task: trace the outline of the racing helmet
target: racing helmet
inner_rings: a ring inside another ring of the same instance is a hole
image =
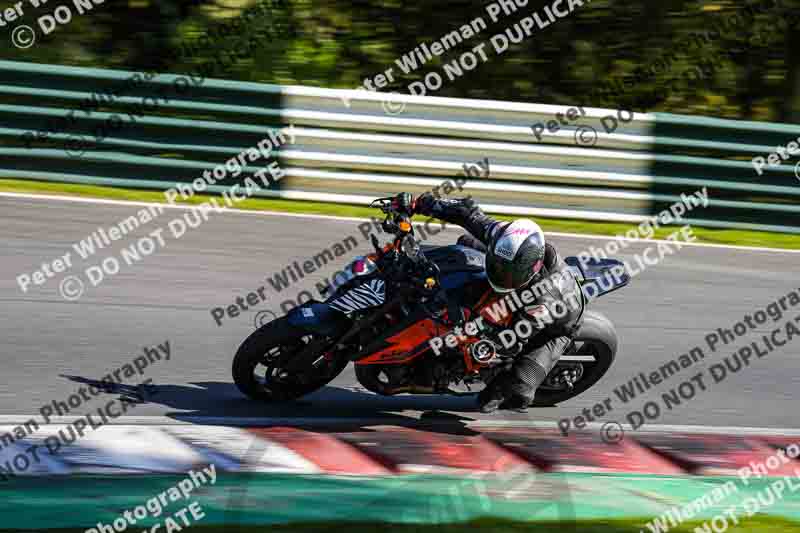
[[[486,257],[485,266],[489,283],[496,292],[509,293],[541,278],[545,255],[545,238],[540,226],[530,219],[519,219],[498,230],[491,240]]]

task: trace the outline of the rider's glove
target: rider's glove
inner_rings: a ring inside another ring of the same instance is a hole
[[[413,204],[413,212],[419,214],[430,214],[433,204],[436,200],[435,196],[430,192],[426,192],[417,197]]]

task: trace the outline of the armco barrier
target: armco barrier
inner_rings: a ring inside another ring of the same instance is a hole
[[[800,126],[638,112],[587,108],[582,118],[554,133],[544,132],[539,143],[530,127],[568,109],[563,106],[373,93],[358,91],[236,82],[161,74],[136,85],[129,82],[137,73],[0,60],[0,177],[166,189],[178,181],[190,181],[265,137],[269,129],[294,123],[298,139],[275,153],[288,175],[263,196],[358,204],[402,190],[419,193],[463,172],[463,164],[489,159],[490,177],[471,179],[465,187],[489,212],[584,219],[635,222],[655,213],[684,194],[708,186],[710,205],[686,218],[697,225],[800,233],[800,183],[791,164],[765,168],[759,177],[750,162],[752,156],[764,156],[800,136]],[[575,130],[585,124],[598,132],[594,146],[578,146],[575,141]],[[610,114],[618,119],[618,129],[606,134],[601,120]],[[51,131],[37,139],[26,132]],[[259,169],[248,168],[237,181]]]

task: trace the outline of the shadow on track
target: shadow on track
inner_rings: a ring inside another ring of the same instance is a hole
[[[391,425],[457,435],[476,435],[480,433],[465,427],[475,419],[456,413],[475,410],[475,399],[470,396],[440,396],[414,395],[383,397],[364,391],[328,386],[301,399],[289,402],[272,404],[256,402],[247,398],[231,383],[219,382],[194,382],[187,385],[164,385],[152,384],[130,385],[71,375],[61,375],[71,381],[95,387],[102,393],[119,396],[119,400],[139,404],[157,404],[176,411],[164,415],[176,420],[213,425],[225,425],[224,418],[275,418],[274,422],[267,420],[256,425],[270,426],[290,424],[295,427],[313,427],[315,431],[325,431],[328,425],[332,431],[374,431],[366,426]],[[419,417],[402,415],[401,411],[418,411]],[[212,423],[202,418],[216,418]]]

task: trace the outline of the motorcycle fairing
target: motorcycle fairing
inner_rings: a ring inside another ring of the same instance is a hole
[[[349,319],[340,312],[330,307],[328,304],[315,301],[311,301],[304,304],[291,310],[287,314],[289,324],[293,327],[299,328],[312,333],[328,336],[334,336],[342,333],[347,330],[350,325]]]
[[[350,315],[357,310],[379,307],[385,302],[385,281],[379,278],[366,278],[363,282],[349,287],[344,293],[330,298],[325,303],[309,302],[289,312],[290,324],[312,332],[332,336],[344,333],[351,324]],[[448,332],[447,327],[430,319],[423,311],[418,309],[399,323],[392,326],[380,338],[373,340],[361,353],[350,356],[358,364],[404,364],[430,349],[429,339]],[[466,305],[472,302],[462,301],[468,293],[483,294],[486,276],[483,266],[484,254],[471,248],[458,245],[426,247],[425,256],[438,264],[440,268],[440,283],[450,297]],[[441,319],[446,321],[450,310],[443,312]]]
[[[329,301],[328,304],[331,308],[335,309],[349,316],[352,312],[382,305],[385,301],[385,280],[378,278],[373,278],[353,287],[346,292]]]
[[[449,329],[445,324],[436,322],[420,309],[417,309],[398,323],[389,327],[385,333],[364,347],[360,354],[355,354],[351,357],[357,365],[368,364],[398,364],[405,363],[418,356],[430,349],[429,339],[447,333]],[[446,313],[441,318],[443,322],[447,322]]]
[[[631,278],[623,262],[609,258],[589,258],[586,262],[581,262],[578,257],[571,256],[564,259],[576,276],[576,278],[584,289],[584,294],[588,293],[593,298],[607,294],[625,286],[630,282]]]

